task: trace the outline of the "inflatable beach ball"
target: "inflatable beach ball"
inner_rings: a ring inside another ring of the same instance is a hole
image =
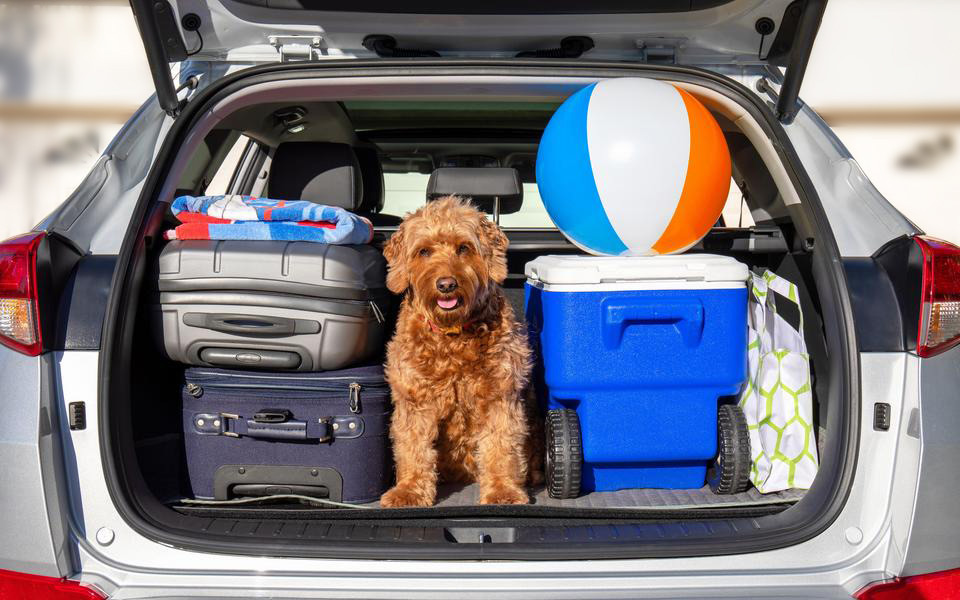
[[[641,256],[682,252],[697,243],[717,221],[725,204],[731,180],[731,162],[721,128],[705,107],[687,92],[663,81],[639,78],[622,78],[601,81],[576,92],[557,109],[546,127],[539,146],[536,169],[539,192],[546,209],[555,224],[575,245],[592,254]]]

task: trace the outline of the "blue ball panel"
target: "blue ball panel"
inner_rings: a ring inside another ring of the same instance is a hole
[[[537,184],[547,212],[560,230],[580,245],[600,253],[621,255],[628,249],[611,225],[598,193],[590,160],[587,138],[587,112],[595,83],[570,96],[557,110],[546,127],[539,146],[536,168]]]

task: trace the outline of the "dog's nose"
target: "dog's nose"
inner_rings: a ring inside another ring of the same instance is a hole
[[[449,277],[442,277],[437,280],[436,285],[438,290],[443,293],[449,293],[457,289],[458,284],[455,278]]]

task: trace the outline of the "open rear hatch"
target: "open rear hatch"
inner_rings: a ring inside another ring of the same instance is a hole
[[[787,67],[777,103],[778,118],[789,122],[796,113],[799,88],[827,0],[640,0],[629,2],[618,0],[542,2],[500,0],[465,4],[421,0],[399,3],[376,0],[363,0],[346,5],[320,0],[194,0],[130,0],[144,44],[161,106],[172,114],[182,109],[170,71],[170,64],[188,60],[240,64],[340,58],[541,58],[607,60],[720,68],[754,69],[773,75],[776,82],[781,83],[777,67]],[[181,78],[187,81],[192,69],[181,69]]]

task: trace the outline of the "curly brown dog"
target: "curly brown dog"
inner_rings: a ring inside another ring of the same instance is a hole
[[[395,293],[405,293],[399,314],[396,332],[388,346],[386,371],[395,407],[390,431],[396,463],[397,484],[380,498],[382,507],[431,506],[435,501],[438,481],[479,482],[481,504],[521,504],[530,501],[524,486],[533,457],[530,431],[531,407],[525,392],[531,369],[531,353],[523,324],[517,322],[499,284],[507,277],[506,251],[508,240],[499,227],[463,199],[449,196],[430,203],[406,217],[383,251],[389,265],[387,287]]]

